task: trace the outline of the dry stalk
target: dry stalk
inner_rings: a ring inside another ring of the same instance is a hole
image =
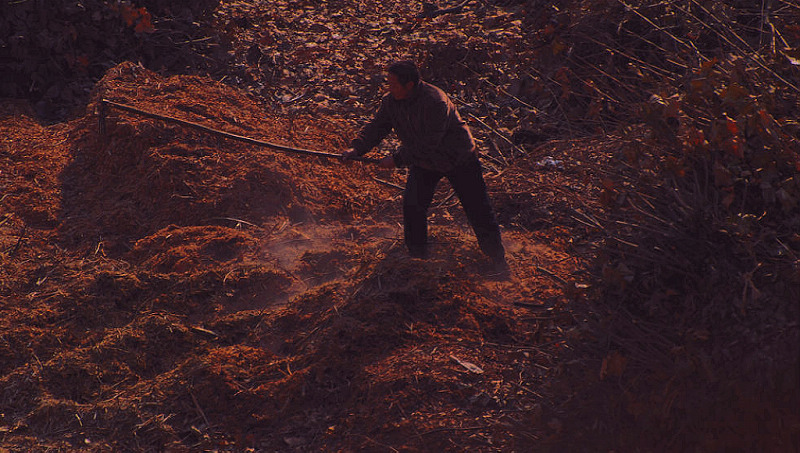
[[[693,44],[689,44],[685,42],[667,30],[657,24],[650,19],[635,8],[626,3],[622,0],[618,0],[627,10],[631,11],[652,26],[652,27],[668,36],[676,42],[687,48],[696,52],[704,61],[708,61],[708,58],[704,57],[696,48]]]
[[[503,134],[490,126],[485,122],[475,115],[471,113],[468,113],[468,116],[476,121],[489,131],[506,142],[511,145],[513,149],[520,151],[521,154],[525,154],[524,150],[520,150],[513,142],[510,138],[507,137]],[[501,157],[505,160],[505,156],[501,153]],[[508,165],[507,160],[504,164],[506,166]]]
[[[376,177],[371,178],[377,182],[383,185],[394,188],[400,190],[404,190],[404,188],[403,187],[385,180],[380,179]]]
[[[203,410],[199,404],[193,392],[190,389],[189,393],[196,409],[201,416],[205,423],[207,428],[211,428],[211,425]]]
[[[510,97],[532,111],[532,112],[537,115],[544,114],[540,110],[515,96],[510,93],[500,86],[496,85],[489,81],[484,77],[480,77],[480,81],[490,86],[500,92]],[[465,68],[469,70],[474,74],[478,76],[482,75],[470,67],[462,63],[459,63]]]
[[[585,38],[597,44],[605,47],[610,52],[615,53],[638,63],[644,66],[660,77],[667,78],[674,82],[679,80],[679,75],[675,73],[671,72],[647,62],[629,53],[611,46],[607,43],[602,42],[590,36]],[[619,83],[621,88],[627,89],[628,91],[635,92],[636,90],[616,79],[612,79]]]
[[[559,276],[553,272],[541,266],[537,265],[534,268],[544,273],[554,279],[563,284],[566,284],[567,282],[565,279]]]
[[[689,15],[696,20],[702,25],[712,31],[742,55],[746,55],[750,58],[763,69],[770,73],[774,77],[782,82],[787,86],[800,94],[800,88],[782,77],[763,62],[758,52],[755,50],[727,24],[726,24],[702,5],[695,0],[690,0],[712,18],[719,24],[724,27],[726,31],[730,33],[750,51],[749,55],[716,29],[705,23],[690,12],[683,9],[675,3],[675,7]]]

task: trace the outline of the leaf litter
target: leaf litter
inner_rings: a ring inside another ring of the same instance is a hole
[[[793,57],[800,42],[791,5],[774,10],[745,3],[563,1],[544,6],[536,2],[470,2],[438,5],[385,2],[140,2],[83,2],[93,13],[68,16],[80,28],[36,10],[34,2],[3,3],[7,45],[16,55],[3,96],[28,95],[36,110],[12,99],[1,103],[0,288],[2,317],[0,423],[4,446],[21,450],[431,451],[710,450],[791,450],[797,447],[798,244],[796,226],[798,150]],[[398,204],[403,173],[284,155],[118,111],[108,114],[106,135],[99,135],[96,115],[101,97],[269,142],[329,151],[341,150],[382,93],[382,67],[401,54],[420,60],[427,78],[451,92],[478,139],[513,270],[510,280],[492,279],[448,185],[441,184],[431,213],[433,256],[424,263],[404,256]],[[109,36],[105,52],[95,52],[94,36]],[[26,34],[26,27],[41,23],[54,33]],[[66,122],[43,126],[33,116],[52,121],[53,112]],[[66,29],[71,40],[52,39]]]

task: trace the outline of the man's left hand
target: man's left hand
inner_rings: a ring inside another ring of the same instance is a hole
[[[391,169],[395,168],[396,167],[395,163],[394,158],[393,156],[388,156],[381,158],[378,164],[380,168]]]

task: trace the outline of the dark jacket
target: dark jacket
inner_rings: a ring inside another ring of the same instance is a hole
[[[467,162],[475,156],[474,141],[467,125],[461,118],[455,106],[442,90],[421,80],[407,99],[395,100],[390,93],[383,97],[380,107],[373,120],[364,127],[353,141],[351,147],[360,155],[366,154],[394,129],[402,145],[393,155],[396,166],[416,166],[446,173]]]

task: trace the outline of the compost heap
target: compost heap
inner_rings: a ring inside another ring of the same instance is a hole
[[[0,359],[0,433],[6,446],[22,449],[131,450],[245,448],[298,451],[379,449],[402,444],[410,451],[494,448],[518,450],[560,431],[560,421],[542,405],[538,381],[550,371],[570,318],[562,279],[586,263],[565,252],[575,233],[558,224],[570,223],[570,201],[560,192],[589,190],[590,173],[577,168],[545,168],[535,154],[487,180],[504,223],[530,227],[503,229],[513,275],[504,280],[492,276],[447,182],[441,183],[431,213],[432,257],[425,261],[408,258],[403,247],[399,204],[403,174],[363,164],[285,154],[110,108],[101,135],[96,112],[101,98],[284,145],[340,152],[353,132],[323,118],[274,118],[245,95],[211,80],[190,76],[162,77],[130,62],[112,68],[96,86],[84,116],[48,128],[38,124],[19,106],[7,104],[2,113],[2,209],[0,247],[3,251]],[[534,206],[533,197],[549,197],[554,211],[518,210],[521,205]]]

